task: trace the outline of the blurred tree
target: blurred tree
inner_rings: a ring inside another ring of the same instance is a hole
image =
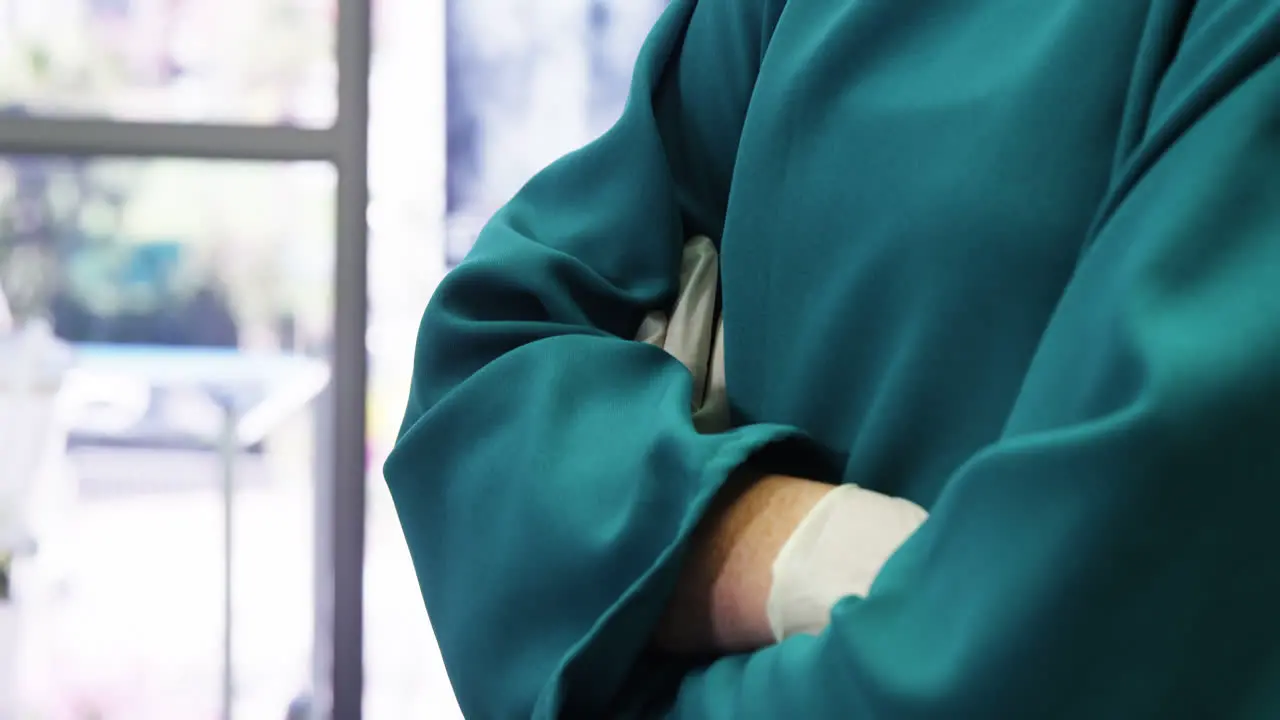
[[[88,162],[82,159],[17,156],[0,161],[0,281],[16,317],[50,316],[54,297],[67,289],[67,258],[75,257],[109,237],[117,225],[126,197],[126,188],[95,178],[90,171]],[[9,110],[0,114],[0,123],[4,116],[13,116],[20,111]]]
[[[190,314],[207,319],[207,342],[234,343],[238,317],[266,327],[295,312],[280,306],[300,303],[306,316],[327,327],[330,273],[304,265],[301,273],[286,273],[284,244],[303,242],[314,247],[315,235],[331,239],[331,205],[316,202],[312,181],[280,183],[292,170],[241,164],[0,157],[0,284],[9,293],[16,313],[52,315],[60,331],[80,339],[165,339],[184,343],[180,329],[165,329]],[[143,119],[313,122],[332,107],[332,97],[333,0],[0,0],[0,123],[7,115],[84,114]],[[122,276],[134,245],[173,236],[191,247],[188,263],[148,282],[129,282]]]

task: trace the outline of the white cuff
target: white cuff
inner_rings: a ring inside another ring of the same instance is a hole
[[[772,585],[767,604],[767,614],[775,639],[779,641],[796,634],[818,634],[828,625],[831,608],[841,599],[850,595],[865,597],[882,566],[898,548],[927,518],[927,511],[906,499],[890,497],[847,484],[832,490],[810,511],[784,545],[772,567]]]

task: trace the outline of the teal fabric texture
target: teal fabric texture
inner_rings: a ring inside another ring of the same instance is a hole
[[[1280,395],[1280,4],[1272,0],[965,0],[674,0],[643,49],[624,116],[603,137],[542,171],[486,225],[469,256],[441,283],[423,317],[405,423],[385,471],[447,668],[464,714],[476,718],[656,716],[686,719],[1280,717]],[[688,662],[647,650],[693,529],[716,491],[752,457],[778,469],[903,497],[927,507],[931,517],[886,565],[867,598],[841,601],[823,635],[796,637],[753,653]],[[658,348],[632,341],[646,313],[666,308],[676,294],[683,241],[700,233],[719,240],[727,382],[734,428],[700,435],[690,421],[690,373]]]

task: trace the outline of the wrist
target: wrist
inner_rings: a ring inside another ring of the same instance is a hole
[[[818,634],[828,625],[832,608],[842,599],[849,596],[866,597],[883,565],[926,519],[928,514],[923,508],[905,499],[887,496],[852,485],[842,485],[829,493],[811,509],[775,558],[772,570],[772,585],[767,604],[772,639],[779,641],[796,634]]]
[[[834,488],[827,484],[788,476],[770,475],[761,478],[728,507],[719,522],[716,535],[722,545],[723,565],[712,588],[712,616],[717,621],[713,627],[716,645],[729,651],[755,649],[775,642],[767,611],[773,582],[772,568],[783,547],[806,516]]]
[[[684,652],[743,652],[768,645],[774,642],[767,611],[772,581],[772,566],[785,543],[810,510],[834,487],[824,483],[781,475],[766,475],[742,480],[727,488],[705,517],[694,536],[670,609],[656,639],[660,648]]]

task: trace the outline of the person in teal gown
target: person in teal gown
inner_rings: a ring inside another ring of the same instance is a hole
[[[440,285],[423,316],[405,424],[385,470],[444,660],[463,714],[472,718],[667,717],[695,720],[807,718],[1280,718],[1280,328],[1280,3],[1275,0],[963,0],[674,0],[644,46],[623,117],[601,138],[540,172],[487,224],[467,258]],[[726,620],[688,569],[723,542],[772,547],[730,522],[763,477],[784,488],[853,484],[924,506],[930,517],[886,562],[869,594],[838,602],[824,631],[773,642],[750,629],[759,619]],[[632,341],[644,316],[672,301],[684,239],[702,233],[719,241],[731,430],[700,435],[690,422],[690,373],[660,349]]]

